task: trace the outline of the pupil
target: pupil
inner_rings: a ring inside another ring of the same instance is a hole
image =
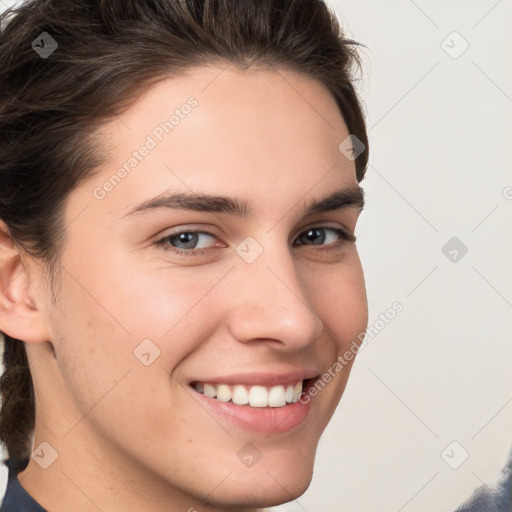
[[[319,244],[319,245],[323,243],[325,239],[325,234],[320,233],[323,230],[315,229],[309,229],[306,236],[308,237],[309,241],[313,242],[315,244]]]
[[[193,248],[194,244],[195,246],[197,242],[197,234],[193,233],[182,233],[178,235],[177,234],[179,244],[187,246],[183,248]]]

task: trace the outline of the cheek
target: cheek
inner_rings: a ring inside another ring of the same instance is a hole
[[[175,332],[180,330],[183,323],[189,319],[205,299],[210,299],[216,292],[215,287],[230,269],[229,265],[179,266],[156,258],[153,262],[135,261],[130,255],[120,257],[112,267],[106,278],[98,284],[100,293],[109,305],[111,312],[115,311],[116,317],[129,332],[133,340],[149,338],[155,341],[168,339]],[[185,348],[178,342],[176,349]],[[208,315],[203,320],[208,323]]]
[[[121,259],[113,264],[103,257],[105,264],[94,267],[78,264],[65,266],[69,269],[60,292],[61,310],[54,321],[63,340],[57,355],[61,372],[68,388],[81,414],[85,413],[108,392],[108,403],[116,396],[123,405],[118,412],[125,416],[148,405],[147,398],[154,389],[169,390],[170,373],[188,356],[196,351],[215,329],[219,316],[212,307],[215,293],[209,293],[225,274],[230,267],[173,269],[169,265],[138,272],[132,261],[129,265]],[[129,390],[128,382],[141,382]],[[171,397],[161,396],[158,402],[167,401]],[[144,358],[151,361],[146,367]],[[133,410],[128,402],[133,402]],[[113,411],[106,411],[111,416]]]
[[[307,277],[306,282],[313,309],[323,322],[325,327],[336,341],[339,352],[343,352],[356,339],[364,332],[368,322],[368,308],[364,277],[357,251],[348,252],[342,263],[319,269],[315,272],[306,273]]]
[[[69,441],[75,436],[99,434],[111,447],[123,445],[125,451],[155,450],[155,436],[162,440],[169,438],[169,424],[180,425],[178,436],[182,440],[193,427],[187,418],[179,418],[179,412],[183,407],[183,394],[178,391],[179,386],[168,374],[182,359],[196,333],[184,331],[187,317],[168,335],[167,340],[180,339],[179,344],[160,341],[158,337],[164,318],[167,330],[182,316],[183,302],[180,303],[179,314],[174,317],[165,307],[160,314],[157,307],[162,297],[150,293],[151,300],[126,300],[126,291],[134,291],[138,283],[132,278],[123,289],[111,274],[109,280],[93,288],[92,280],[88,282],[88,292],[73,279],[66,280],[62,289],[62,310],[55,319],[62,341],[58,343],[57,356],[64,387],[70,398],[69,425],[77,425]],[[154,340],[154,344],[145,345],[145,352],[149,351],[151,364],[144,365],[142,351],[137,350],[143,340]],[[156,359],[154,350],[160,351]]]
[[[311,273],[307,281],[313,309],[323,322],[325,331],[324,339],[333,342],[326,345],[324,353],[329,353],[326,362],[328,367],[322,377],[324,384],[318,384],[319,393],[315,397],[320,400],[328,412],[324,418],[322,429],[326,427],[344,392],[358,349],[362,342],[368,321],[368,306],[363,272],[357,252],[353,250],[341,264],[325,268],[315,273]],[[332,392],[323,392],[324,386]]]
[[[84,414],[109,390],[113,388],[132,363],[133,356],[132,339],[120,320],[107,311],[108,306],[102,300],[102,295],[90,287],[88,292],[74,280],[67,280],[62,290],[61,301],[62,305],[54,319],[62,340],[56,349],[59,368],[68,389],[74,397],[77,408]]]

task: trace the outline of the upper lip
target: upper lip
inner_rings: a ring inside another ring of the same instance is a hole
[[[295,383],[300,380],[307,380],[319,376],[320,371],[313,368],[295,368],[282,371],[278,373],[260,372],[253,371],[227,375],[196,378],[190,381],[189,384],[196,382],[216,384],[223,384],[232,385],[239,384],[251,386],[255,385],[272,386]]]

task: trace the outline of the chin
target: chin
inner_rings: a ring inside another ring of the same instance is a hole
[[[216,506],[223,509],[232,509],[238,511],[242,508],[253,509],[257,509],[277,506],[294,500],[300,497],[308,488],[311,482],[311,475],[307,479],[299,478],[292,482],[288,478],[284,483],[269,477],[272,483],[268,482],[257,481],[251,486],[226,489],[223,494],[220,493],[205,502],[209,505]]]
[[[313,470],[313,463],[303,463],[302,465],[294,464],[282,464],[277,467],[266,466],[259,469],[254,468],[242,475],[232,473],[211,499],[210,504],[229,508],[233,507],[233,510],[238,510],[242,507],[247,508],[260,508],[277,506],[294,500],[302,495],[308,488],[312,480]]]

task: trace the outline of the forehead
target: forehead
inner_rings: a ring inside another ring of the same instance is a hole
[[[232,66],[210,66],[192,69],[183,75],[166,78],[145,90],[124,113],[102,128],[100,133],[110,151],[107,162],[89,186],[89,197],[94,187],[110,182],[107,195],[103,201],[122,214],[128,210],[135,198],[140,199],[169,189],[238,195],[242,192],[276,198],[284,192],[303,196],[307,189],[318,185],[323,190],[356,183],[354,163],[340,153],[338,146],[349,134],[334,97],[321,82],[286,68],[252,68],[241,70]]]
[[[286,125],[290,129],[294,127],[289,124],[294,121],[308,121],[313,131],[324,129],[336,130],[346,128],[333,96],[321,81],[287,68],[254,66],[243,70],[231,64],[193,68],[182,74],[166,78],[140,93],[138,98],[120,118],[110,126],[110,135],[121,135],[118,130],[130,132],[136,128],[147,132],[154,126],[154,122],[159,123],[168,118],[192,97],[197,100],[200,108],[194,110],[197,128],[200,118],[205,121],[209,119],[222,120],[226,129],[233,123],[235,127],[243,125],[249,134],[254,135],[258,129],[264,127],[269,131],[273,130],[270,121],[279,121],[278,126]],[[123,133],[123,139],[130,133]],[[254,124],[254,130],[249,128]]]

